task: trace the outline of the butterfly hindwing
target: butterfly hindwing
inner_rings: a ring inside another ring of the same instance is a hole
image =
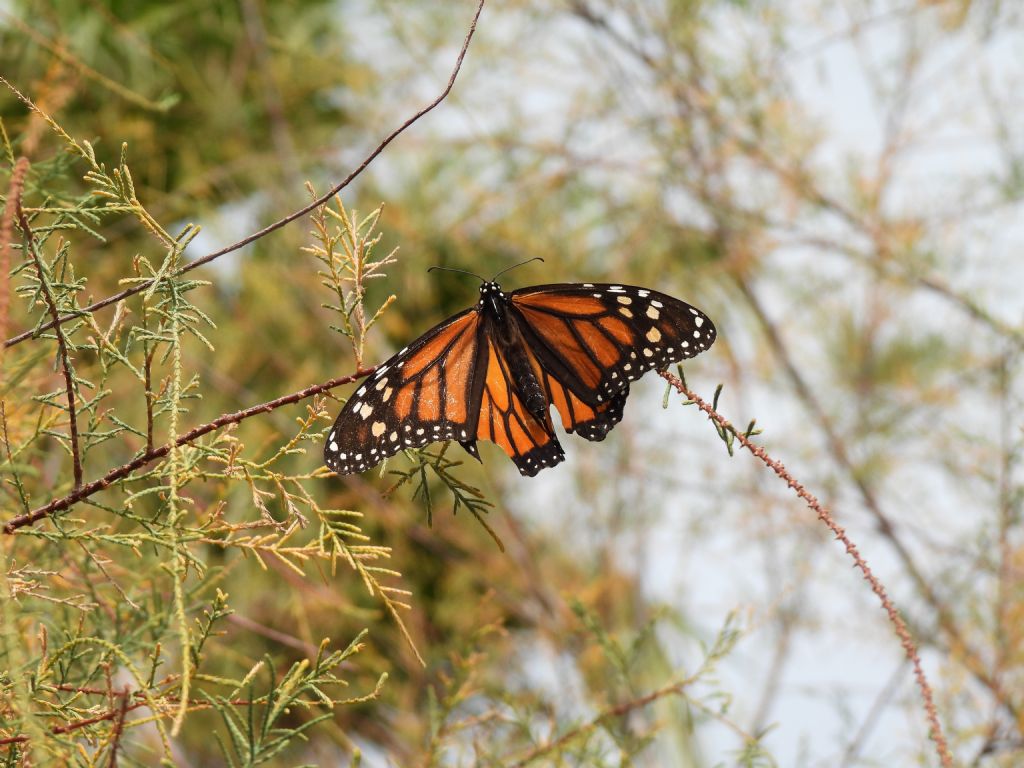
[[[684,302],[651,289],[615,284],[552,284],[520,289],[510,294],[510,302],[541,365],[550,376],[586,404],[599,407],[628,390],[628,385],[649,370],[663,368],[704,351],[712,344],[716,336],[714,325],[704,313]],[[615,408],[606,406],[609,421],[613,410],[622,410],[619,402]]]
[[[564,453],[554,433],[549,414],[546,408],[540,413],[531,412],[521,396],[522,389],[513,378],[512,367],[504,354],[492,339],[484,339],[487,346],[486,365],[481,383],[477,385],[480,389],[480,404],[476,438],[493,442],[503,449],[524,476],[534,476],[543,468],[556,465],[564,460]],[[475,455],[475,446],[470,452]]]
[[[577,434],[590,441],[602,441],[616,424],[622,419],[625,402],[629,393],[628,383],[622,390],[596,406],[592,406],[584,402],[569,389],[546,371],[541,371],[541,380],[551,402],[560,415],[565,432]]]
[[[373,375],[353,393],[339,415],[325,442],[324,459],[329,468],[340,474],[362,471],[404,448],[422,447],[432,442],[449,439],[471,440],[476,418],[472,386],[478,364],[480,313],[471,308],[437,326],[376,369]]]

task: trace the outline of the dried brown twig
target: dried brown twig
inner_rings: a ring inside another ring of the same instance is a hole
[[[298,219],[329,201],[363,172],[392,141],[421,118],[439,105],[450,93],[458,76],[485,2],[485,0],[479,0],[469,29],[466,35],[447,84],[439,96],[409,118],[393,131],[365,158],[361,164],[327,192],[300,209],[248,236],[219,250],[194,260],[177,270],[168,277],[175,278],[256,241]],[[87,313],[93,312],[151,288],[153,280],[143,282],[82,308],[76,313],[61,316],[35,329],[21,333],[6,340],[2,346],[11,347],[28,339],[43,331]]]
[[[753,443],[745,433],[737,429],[708,403],[686,387],[683,381],[666,370],[659,373],[674,388],[695,404],[722,430],[728,433],[745,448],[760,460],[778,476],[809,506],[842,544],[880,601],[914,670],[914,676],[920,691],[930,731],[930,736],[935,743],[937,752],[944,768],[952,768],[953,760],[937,714],[933,693],[922,666],[917,646],[906,625],[881,582],[875,575],[843,528],[835,520],[829,510],[822,503],[791,475],[782,463],[770,457],[763,448]]]

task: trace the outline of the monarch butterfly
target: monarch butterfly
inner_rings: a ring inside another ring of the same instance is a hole
[[[384,363],[348,400],[325,441],[324,460],[329,468],[340,475],[363,471],[401,450],[454,439],[480,461],[476,440],[489,440],[500,446],[526,477],[564,461],[564,452],[554,432],[549,406],[555,405],[566,431],[599,442],[621,420],[630,383],[650,369],[661,369],[706,350],[716,339],[716,329],[706,314],[682,301],[650,289],[618,284],[553,284],[528,287],[505,293],[496,281],[481,280],[479,303],[440,323]]]

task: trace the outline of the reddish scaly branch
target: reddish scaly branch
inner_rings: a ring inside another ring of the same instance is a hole
[[[147,702],[140,702],[122,707],[98,716],[51,728],[50,734],[57,735],[68,733],[98,723],[124,716],[128,712],[147,706]],[[0,739],[0,746],[4,746],[28,742],[29,738],[25,736],[15,736]]]
[[[32,229],[23,209],[20,192],[14,200],[15,211],[21,228],[26,239],[26,248],[36,267],[40,288],[53,321],[66,388],[70,429],[70,444],[73,464],[74,486],[77,489],[81,487],[83,476],[77,418],[77,408],[74,381],[66,337],[63,330],[59,325],[59,310],[47,279],[41,257],[39,256]],[[18,166],[23,168],[22,175],[27,169],[29,162],[26,157],[20,157],[16,165],[16,174]]]
[[[121,696],[121,700],[120,705],[117,709],[118,714],[111,740],[111,751],[110,755],[109,768],[117,768],[117,753],[120,743],[129,704],[130,690],[126,685]]]
[[[791,475],[782,463],[770,457],[764,449],[754,444],[747,435],[736,429],[707,402],[687,388],[679,378],[664,370],[659,374],[674,388],[695,404],[720,428],[733,435],[734,439],[766,465],[790,487],[816,514],[842,544],[880,601],[890,621],[913,668],[916,682],[920,690],[931,737],[944,768],[953,768],[952,756],[938,717],[932,690],[923,669],[917,646],[897,609],[889,597],[885,588],[864,560],[856,546],[826,508],[800,483]]]
[[[130,699],[142,694],[138,691],[130,692],[127,688],[123,691],[113,692],[113,695],[121,699],[120,705],[102,714],[51,728],[50,733],[54,735],[59,735],[73,732],[104,721],[115,720],[115,748],[112,754],[116,755],[116,743],[122,733],[127,713],[149,706],[149,702],[143,701],[128,703]],[[19,735],[4,738],[0,738],[0,747],[29,742],[29,736]],[[190,701],[189,706],[194,709],[209,709],[215,705],[205,701]],[[227,702],[233,706],[250,706],[255,700],[243,699],[237,699]],[[169,703],[177,703],[180,698],[173,696],[165,696],[162,700]],[[85,692],[101,693],[105,695],[107,691],[97,691],[93,689],[80,689]]]
[[[410,117],[382,141],[363,161],[357,168],[325,194],[302,208],[233,244],[194,260],[169,277],[176,277],[254,242],[298,219],[327,202],[359,176],[368,166],[397,137],[421,118],[439,105],[451,92],[462,65],[486,0],[478,0],[477,8],[446,86],[438,97]],[[153,281],[146,281],[83,308],[75,314],[64,315],[31,331],[27,331],[6,340],[3,346],[10,347],[22,342],[43,331],[87,313],[92,312],[149,289]]]
[[[111,470],[101,478],[77,487],[73,492],[27,513],[17,516],[3,525],[2,532],[10,535],[19,528],[34,524],[39,520],[65,510],[86,498],[129,476],[133,472],[167,455],[172,447],[169,443],[144,452],[131,461]],[[350,375],[334,379],[246,409],[223,415],[212,421],[197,427],[180,436],[175,443],[177,447],[190,443],[215,430],[305,399],[372,374],[375,368],[370,368],[357,371]]]

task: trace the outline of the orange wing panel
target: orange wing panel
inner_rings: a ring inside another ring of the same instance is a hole
[[[407,380],[416,375],[435,362],[447,346],[459,335],[476,322],[477,318],[472,312],[445,327],[406,360],[402,369],[402,377]]]
[[[575,338],[566,321],[551,315],[523,308],[523,312],[527,317],[532,327],[543,339],[550,346],[573,368],[573,372],[589,387],[595,387],[600,380],[601,372],[588,353]]]
[[[607,311],[604,304],[598,299],[590,296],[553,296],[542,293],[538,293],[514,298],[516,304],[553,310],[567,315],[585,315],[602,314]]]

